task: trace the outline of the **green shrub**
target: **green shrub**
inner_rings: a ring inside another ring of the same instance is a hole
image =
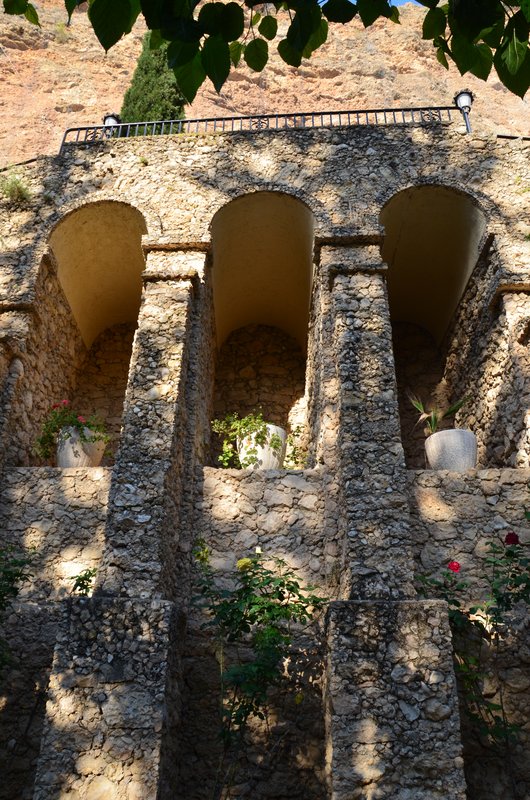
[[[150,50],[150,33],[144,37],[142,53],[139,58],[130,86],[125,95],[120,115],[123,123],[163,120],[179,119],[183,117],[183,108],[184,100],[178,89],[173,71],[169,69],[167,62],[167,45],[155,50]]]
[[[30,191],[20,178],[19,176],[12,172],[8,172],[7,175],[0,178],[0,192],[11,202],[21,204],[29,202],[31,195]]]

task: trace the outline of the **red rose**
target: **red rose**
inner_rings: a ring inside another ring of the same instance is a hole
[[[59,403],[56,403],[52,405],[52,410],[55,410],[61,407]]]
[[[518,535],[513,531],[509,531],[506,536],[504,542],[505,540],[505,544],[510,545],[516,545],[520,543],[520,541]]]
[[[82,416],[80,415],[79,414],[77,418],[80,423],[86,423],[86,419]]]
[[[63,406],[67,406],[69,403],[70,402],[66,399],[64,399],[61,401],[61,405]]]
[[[456,573],[460,572],[461,566],[459,562],[455,561],[450,561],[448,564],[448,569],[454,573]]]

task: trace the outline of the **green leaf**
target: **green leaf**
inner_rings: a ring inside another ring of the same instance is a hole
[[[453,34],[451,41],[451,55],[455,64],[462,75],[472,69],[477,60],[477,55],[475,45],[462,35],[458,34]]]
[[[492,29],[501,19],[504,25],[504,11],[499,0],[465,0],[465,2],[456,2],[452,1],[449,5],[448,13],[449,23],[452,32],[464,36],[471,44],[480,38],[481,32]]]
[[[511,73],[507,68],[500,51],[495,52],[494,63],[495,69],[502,83],[513,93],[523,98],[530,87],[530,50],[527,49],[525,57],[518,70],[515,74]]]
[[[268,60],[268,44],[264,39],[256,38],[246,45],[244,55],[244,59],[248,66],[254,71],[259,72],[264,68]]]
[[[420,4],[430,9],[435,8],[438,4],[439,0],[417,0]]]
[[[94,0],[89,7],[88,14],[93,28],[100,42],[106,51],[130,31],[140,11],[140,0]]]
[[[364,27],[370,27],[379,17],[394,18],[395,22],[395,12],[390,4],[389,0],[357,0],[357,6],[359,14],[363,23]]]
[[[206,78],[206,73],[202,64],[201,53],[198,51],[193,60],[174,69],[175,78],[180,91],[187,103],[192,103],[196,95],[198,90]]]
[[[161,35],[161,31],[156,29],[150,31],[149,38],[149,50],[154,51],[159,50],[162,45],[163,45],[165,41]]]
[[[522,14],[519,12],[511,18],[506,26],[505,33],[505,37],[500,49],[502,59],[505,64],[508,71],[513,75],[517,73],[523,62],[528,50],[528,41],[529,35],[528,24]]]
[[[232,63],[234,67],[237,67],[240,61],[242,54],[244,50],[244,45],[238,41],[233,41],[229,46],[230,58]]]
[[[31,23],[36,25],[40,27],[39,17],[37,11],[34,6],[30,3],[28,3],[27,8],[24,15],[27,20]]]
[[[269,15],[264,17],[260,24],[258,28],[259,32],[265,39],[272,40],[274,39],[277,33],[278,24],[276,18]]]
[[[319,7],[314,4],[309,6],[300,6],[287,32],[287,40],[294,49],[302,54],[312,35],[318,31],[322,15]]]
[[[313,52],[326,42],[328,34],[329,25],[326,19],[322,19],[319,27],[316,32],[312,34],[303,52],[303,58],[309,58]]]
[[[436,57],[438,61],[445,69],[449,69],[449,65],[445,52],[444,48],[440,47],[438,47],[436,51]]]
[[[74,11],[80,4],[80,0],[64,0],[65,4],[65,8],[67,12],[68,18],[68,23],[70,23],[71,18]]]
[[[230,72],[230,55],[228,43],[222,39],[215,36],[210,36],[205,40],[202,50],[202,63],[207,76],[210,78],[217,92],[219,92],[224,84]]]
[[[426,40],[430,40],[442,35],[445,33],[447,22],[446,16],[440,7],[429,10],[424,19],[422,33],[422,38]]]
[[[520,8],[527,21],[530,23],[530,0],[521,0],[520,3]]]
[[[252,15],[251,20],[251,25],[253,26],[257,25],[260,22],[261,18],[261,14],[258,12],[256,12]]]
[[[28,0],[4,0],[4,9],[5,13],[10,14],[25,14],[27,9],[28,4]]]
[[[217,36],[228,42],[238,39],[244,31],[244,16],[243,11],[238,3],[232,2],[226,4],[219,2],[209,2],[202,6],[199,14],[198,21],[204,32],[211,36]]]
[[[341,23],[343,24],[351,21],[357,13],[357,5],[346,0],[328,0],[322,7],[322,12],[328,21],[333,22]]]
[[[491,48],[484,44],[480,44],[475,46],[475,49],[477,56],[474,66],[470,70],[471,73],[482,80],[487,80],[493,65],[493,54]]]
[[[190,62],[194,59],[199,50],[199,42],[185,42],[178,40],[174,40],[168,45],[167,58],[169,67],[174,70],[176,68],[181,67]]]

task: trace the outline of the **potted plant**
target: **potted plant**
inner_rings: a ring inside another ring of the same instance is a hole
[[[470,400],[469,396],[464,397],[445,409],[434,408],[426,409],[422,401],[414,396],[410,396],[410,400],[415,409],[420,412],[419,423],[425,423],[425,432],[426,436],[425,449],[428,463],[432,469],[442,469],[456,471],[463,471],[476,467],[477,445],[475,434],[466,429],[452,429],[438,430],[441,421],[455,414],[464,404]]]
[[[282,468],[286,447],[287,433],[283,428],[266,422],[263,418],[262,411],[257,411],[240,418],[237,412],[228,414],[222,419],[216,419],[212,421],[212,430],[222,437],[222,450],[217,459],[223,467],[274,469]]]
[[[110,437],[105,432],[103,422],[94,415],[85,417],[72,408],[68,400],[53,404],[44,421],[41,432],[36,441],[35,451],[40,457],[48,461],[56,450],[57,466],[64,468],[75,467],[98,466],[102,460],[106,446]]]

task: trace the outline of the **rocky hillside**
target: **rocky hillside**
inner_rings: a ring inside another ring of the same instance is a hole
[[[298,70],[288,67],[276,55],[262,74],[253,73],[244,66],[233,73],[221,95],[217,95],[211,85],[205,85],[187,113],[188,118],[296,111],[353,109],[451,104],[455,90],[469,87],[477,94],[472,114],[474,130],[530,135],[530,97],[524,101],[508,93],[494,75],[487,85],[470,76],[460,77],[455,68],[448,73],[437,63],[430,43],[421,41],[422,10],[410,5],[401,8],[404,23],[400,26],[384,21],[365,32],[360,23],[332,27],[328,43]],[[84,12],[76,12],[71,27],[66,27],[63,0],[40,0],[37,4],[42,24],[41,30],[15,18],[0,13],[0,166],[17,163],[43,153],[57,153],[65,128],[101,123],[103,113],[120,110],[123,95],[129,84],[140,49],[144,30],[140,24],[106,56],[91,30]]]

